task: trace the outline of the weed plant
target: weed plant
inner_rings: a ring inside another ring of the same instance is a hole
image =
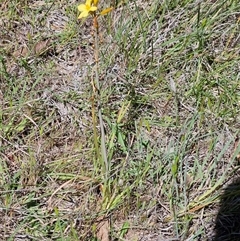
[[[176,0],[172,1],[158,0],[89,1],[85,2],[58,0],[32,1],[0,0],[0,240],[7,240],[147,240],[211,240],[214,235],[214,227],[223,188],[238,176],[240,146],[238,141],[240,92],[239,39],[240,10],[238,0],[212,1]],[[92,10],[78,20],[79,12],[77,6],[89,3]]]

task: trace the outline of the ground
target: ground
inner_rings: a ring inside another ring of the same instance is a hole
[[[238,236],[231,236],[231,221],[240,210],[238,200],[239,155],[240,149],[238,137],[240,122],[239,106],[240,102],[240,28],[240,7],[237,0],[217,1],[209,0],[202,2],[193,0],[169,1],[148,0],[98,1],[98,12],[111,6],[114,10],[103,16],[99,16],[99,59],[96,63],[96,48],[92,14],[84,19],[78,19],[79,13],[76,6],[83,2],[60,0],[54,1],[0,0],[0,240],[120,240],[124,241],[201,240],[240,240]],[[106,164],[101,146],[101,128],[104,128],[107,159]],[[95,87],[96,69],[99,76],[100,88]],[[98,114],[99,108],[103,119],[101,124]],[[237,207],[232,212],[231,206]]]

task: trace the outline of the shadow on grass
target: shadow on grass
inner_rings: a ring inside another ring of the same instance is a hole
[[[215,224],[215,236],[213,240],[214,241],[240,241],[240,178],[239,178],[225,188],[224,192],[221,198],[220,205],[220,209],[217,216]]]

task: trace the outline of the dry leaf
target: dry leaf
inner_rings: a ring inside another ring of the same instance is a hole
[[[97,228],[97,239],[101,241],[108,241],[110,240],[109,237],[110,228],[109,221],[108,219],[100,219],[102,220],[98,223]]]
[[[21,47],[15,51],[13,52],[13,56],[17,58],[18,57],[27,57],[29,54],[29,49],[27,47],[23,46]]]
[[[36,43],[33,50],[34,54],[40,55],[44,53],[48,48],[50,44],[50,40],[49,39],[44,41],[38,41],[40,42]]]

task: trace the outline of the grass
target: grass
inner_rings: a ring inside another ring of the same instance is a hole
[[[140,1],[105,1],[106,7],[113,3],[116,7],[114,11],[100,19],[100,65],[99,72],[101,88],[100,96],[103,116],[109,165],[109,175],[106,179],[102,162],[96,158],[96,144],[93,137],[91,81],[94,75],[93,37],[91,33],[91,18],[78,22],[77,5],[81,2],[71,1],[1,1],[0,30],[0,173],[0,240],[96,240],[99,235],[99,224],[105,225],[104,231],[114,240],[210,240],[214,234],[214,227],[223,188],[237,177],[239,146],[237,140],[240,120],[239,109],[240,97],[239,74],[239,6],[237,1],[206,1],[199,4],[195,1]]]

